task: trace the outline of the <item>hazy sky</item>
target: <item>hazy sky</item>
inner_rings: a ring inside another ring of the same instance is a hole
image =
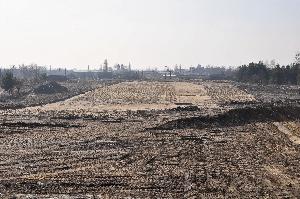
[[[135,67],[161,67],[166,65],[171,66],[178,64],[189,66],[198,64],[227,65],[238,65],[254,61],[275,59],[282,64],[291,63],[295,54],[300,48],[300,0],[0,0],[0,65],[23,64],[36,63],[40,65],[67,66],[84,68],[88,65],[95,67],[101,65],[106,57],[111,65],[117,63],[127,64],[130,60]]]

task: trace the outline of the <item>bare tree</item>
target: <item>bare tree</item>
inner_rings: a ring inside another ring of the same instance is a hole
[[[15,82],[15,87],[17,90],[17,94],[20,95],[20,91],[23,85],[23,81],[18,79],[16,79]]]
[[[300,64],[300,52],[298,52],[297,54],[296,52],[295,60],[295,64]]]

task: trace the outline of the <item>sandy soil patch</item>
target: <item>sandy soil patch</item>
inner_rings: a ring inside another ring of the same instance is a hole
[[[225,84],[221,86],[216,86],[217,84],[206,82],[196,84],[187,82],[124,82],[122,83],[99,88],[95,90],[82,95],[77,96],[62,102],[50,104],[42,107],[36,107],[40,110],[86,110],[92,112],[111,111],[142,110],[148,110],[155,109],[153,110],[169,109],[184,105],[192,105],[202,107],[217,108],[220,102],[224,103],[231,100],[240,101],[247,101],[255,100],[253,96],[246,93],[229,84]],[[36,108],[29,108],[29,110],[36,110]]]

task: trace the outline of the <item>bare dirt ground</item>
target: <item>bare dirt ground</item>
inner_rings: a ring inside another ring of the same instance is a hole
[[[263,89],[250,92],[245,88],[230,82],[125,82],[108,86],[101,85],[95,90],[57,103],[17,110],[1,111],[0,123],[0,198],[173,198],[298,198],[300,194],[300,121],[300,106],[293,104],[275,105],[256,96],[257,93],[264,93]],[[300,97],[295,93],[294,98]]]
[[[43,107],[38,107],[39,110],[69,110],[73,111],[76,110],[92,112],[107,111],[146,110],[157,110],[174,108],[181,105],[193,105],[205,108],[219,107],[220,104],[230,102],[233,100],[241,102],[251,102],[255,101],[255,98],[249,94],[228,83],[215,83],[211,82],[201,83],[175,82],[126,82],[106,87],[108,86],[103,86],[95,90],[79,96],[66,100],[67,101],[47,105]]]

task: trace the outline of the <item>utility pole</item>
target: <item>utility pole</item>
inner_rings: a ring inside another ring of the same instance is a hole
[[[128,70],[131,71],[131,63],[129,62]]]
[[[164,75],[165,77],[165,79],[167,79],[167,75],[169,68],[168,70],[168,66],[165,66],[165,70],[166,70]]]

